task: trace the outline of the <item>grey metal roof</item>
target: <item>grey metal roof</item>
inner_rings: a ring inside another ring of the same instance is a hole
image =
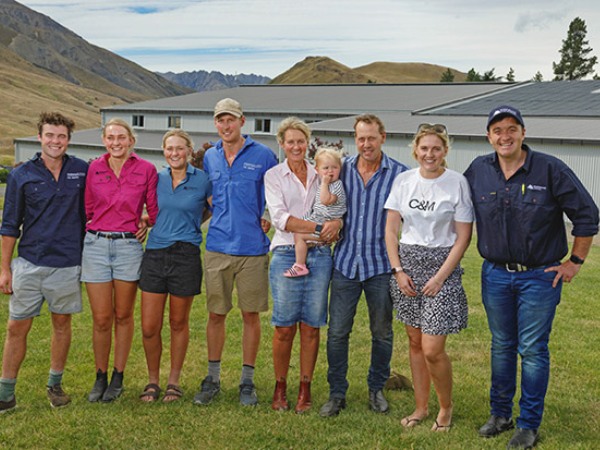
[[[432,84],[412,84],[390,85],[367,84],[355,85],[252,85],[223,90],[197,93],[125,105],[119,105],[104,109],[114,111],[185,111],[212,112],[216,102],[225,97],[230,97],[239,101],[246,112],[275,113],[288,114],[293,111],[299,114],[331,114],[335,115],[356,114],[363,112],[411,111],[434,107],[505,89],[510,85],[503,83],[451,83],[445,84],[436,83]]]
[[[465,102],[431,109],[427,112],[444,115],[487,115],[491,109],[499,105],[508,104],[518,107],[524,117],[538,116],[543,117],[600,117],[600,80],[578,80],[576,81],[544,82],[533,82],[513,85],[511,87]]]

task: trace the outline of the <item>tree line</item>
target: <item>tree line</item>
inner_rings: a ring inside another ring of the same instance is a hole
[[[594,50],[589,46],[589,42],[586,38],[587,34],[586,22],[582,19],[577,17],[570,23],[566,39],[562,40],[562,46],[559,52],[561,56],[560,61],[552,63],[554,75],[554,80],[578,80],[593,74],[593,79],[600,79],[599,75],[594,73],[594,67],[597,62],[597,57],[589,54]],[[514,70],[511,66],[509,71],[505,77],[497,76],[494,72],[496,68],[486,71],[482,74],[471,68],[467,74],[466,82],[493,82],[502,81],[502,77],[508,82],[515,82],[515,75]],[[441,76],[440,82],[454,82],[454,74],[449,67]],[[533,81],[543,81],[543,76],[539,70],[532,78]]]

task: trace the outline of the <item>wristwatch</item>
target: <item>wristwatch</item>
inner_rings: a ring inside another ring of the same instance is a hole
[[[401,267],[399,266],[397,267],[393,267],[391,270],[392,274],[396,274],[397,273],[402,272],[405,270]]]
[[[321,224],[317,224],[315,228],[315,230],[314,234],[316,235],[320,235],[321,232],[323,228],[323,225]]]
[[[574,263],[574,264],[581,265],[583,264],[585,260],[573,254],[570,257],[570,261]]]

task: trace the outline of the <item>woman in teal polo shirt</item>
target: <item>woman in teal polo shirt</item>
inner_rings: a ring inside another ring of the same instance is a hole
[[[142,271],[139,285],[142,291],[142,321],[143,341],[148,369],[149,381],[140,397],[142,401],[151,402],[157,400],[160,394],[160,362],[162,351],[161,333],[166,300],[169,295],[169,318],[171,334],[171,367],[163,402],[177,401],[184,394],[179,385],[179,380],[189,341],[189,316],[193,298],[201,292],[202,271],[199,246],[202,241],[201,225],[203,214],[208,205],[208,200],[212,193],[212,186],[205,171],[192,167],[189,161],[194,143],[185,131],[175,128],[164,135],[162,143],[164,155],[169,167],[159,173],[157,189],[159,211],[156,224],[150,232],[142,264]]]

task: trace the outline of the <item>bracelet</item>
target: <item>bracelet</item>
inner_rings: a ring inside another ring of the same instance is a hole
[[[404,269],[400,266],[396,267],[394,267],[391,269],[391,273],[394,274],[399,273],[404,271]]]

